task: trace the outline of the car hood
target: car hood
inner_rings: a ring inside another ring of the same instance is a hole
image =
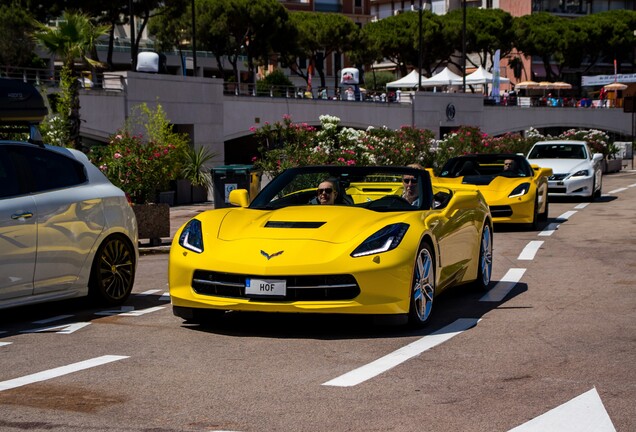
[[[575,172],[582,169],[590,169],[590,162],[586,159],[531,159],[528,161],[532,164],[540,165],[541,167],[552,168],[554,174],[563,174]]]
[[[396,213],[380,213],[362,209],[340,206],[306,206],[288,207],[276,210],[233,209],[226,212],[219,224],[218,239],[228,241],[247,239],[265,239],[312,240],[333,243],[342,243],[350,241],[366,233],[372,233],[374,225],[379,229],[391,223],[396,222]]]

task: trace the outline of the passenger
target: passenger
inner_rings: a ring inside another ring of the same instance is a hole
[[[416,206],[420,205],[418,185],[417,181],[418,181],[417,177],[408,174],[404,174],[402,179],[403,183],[404,191],[402,198],[406,199],[411,205]],[[416,163],[407,165],[407,167],[419,169],[424,170],[424,168],[419,164]]]
[[[338,192],[333,181],[329,180],[324,180],[319,184],[317,191],[317,199],[319,204],[330,205],[334,204],[338,194]]]

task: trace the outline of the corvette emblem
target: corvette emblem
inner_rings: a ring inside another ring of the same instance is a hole
[[[271,254],[271,255],[266,252],[262,250],[261,249],[261,254],[269,260],[274,257],[281,255],[283,252],[284,251],[279,251],[275,253]]]

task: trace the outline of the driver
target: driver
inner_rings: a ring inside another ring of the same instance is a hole
[[[319,185],[316,192],[319,204],[324,205],[333,205],[337,196],[338,192],[333,181],[329,180],[323,180]]]
[[[411,205],[415,206],[419,206],[420,202],[419,198],[418,181],[417,177],[408,174],[404,174],[402,179],[404,190],[402,197],[408,201]],[[419,169],[424,170],[424,168],[419,164],[416,163],[407,165],[407,167]]]
[[[505,160],[504,161],[504,166],[503,171],[512,171],[512,172],[516,171],[516,162],[512,159],[507,159]]]

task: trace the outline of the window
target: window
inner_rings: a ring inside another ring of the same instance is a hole
[[[77,161],[53,151],[34,146],[15,146],[14,150],[16,161],[29,175],[30,184],[28,188],[28,192],[40,192],[74,186],[87,182],[87,179],[83,165]]]
[[[0,199],[19,195],[20,190],[19,185],[18,177],[13,164],[10,159],[9,153],[6,147],[0,145]]]

